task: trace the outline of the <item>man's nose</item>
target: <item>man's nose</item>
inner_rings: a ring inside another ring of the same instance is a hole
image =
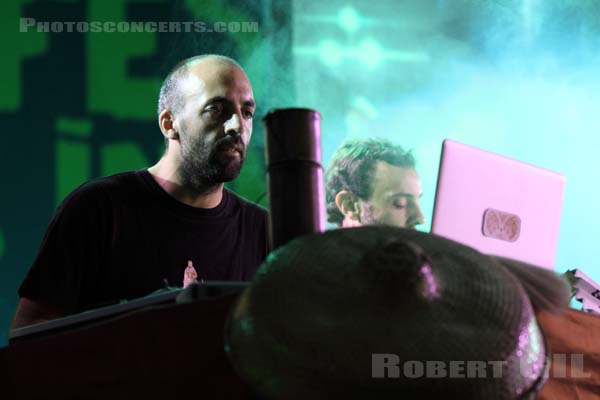
[[[230,118],[226,121],[224,125],[225,129],[225,133],[230,134],[235,132],[236,133],[241,135],[243,133],[244,127],[240,117],[237,113],[233,113]]]
[[[413,221],[414,225],[419,225],[424,223],[425,222],[425,218],[422,212],[421,208],[419,204],[416,204],[413,209]]]

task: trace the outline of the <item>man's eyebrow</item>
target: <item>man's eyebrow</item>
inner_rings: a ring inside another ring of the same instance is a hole
[[[414,197],[422,198],[423,194],[424,193],[421,193],[417,196],[411,193],[397,192],[399,193],[392,193],[388,196],[393,197],[407,197],[416,198]]]
[[[217,103],[226,103],[230,101],[226,98],[222,96],[216,96],[209,99],[205,102],[205,105]]]
[[[209,99],[205,102],[205,105],[213,104],[218,103],[231,103],[231,100],[223,96],[216,96]],[[243,102],[243,106],[246,107],[255,107],[255,103],[253,99],[250,99]]]

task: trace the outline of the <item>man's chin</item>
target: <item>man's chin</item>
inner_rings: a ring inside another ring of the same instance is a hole
[[[221,176],[222,182],[229,182],[237,178],[241,172],[241,168],[243,163],[240,161],[231,161],[221,169]]]
[[[238,173],[224,174],[219,181],[222,182],[230,182],[234,180],[239,176],[239,171]]]

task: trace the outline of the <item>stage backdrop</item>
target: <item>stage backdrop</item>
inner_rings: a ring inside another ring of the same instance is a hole
[[[6,335],[17,299],[16,291],[36,255],[44,232],[56,207],[71,190],[88,179],[152,165],[159,159],[164,149],[163,139],[157,124],[157,97],[162,79],[180,59],[203,53],[219,53],[233,57],[244,65],[253,84],[257,107],[252,141],[241,177],[229,187],[249,199],[265,205],[265,192],[262,118],[270,107],[292,104],[294,98],[291,68],[290,6],[287,1],[177,1],[93,0],[27,1],[10,0],[4,3],[0,15],[0,35],[3,51],[1,67],[0,118],[3,130],[0,161],[2,177],[2,195],[0,199],[0,345],[5,343]]]

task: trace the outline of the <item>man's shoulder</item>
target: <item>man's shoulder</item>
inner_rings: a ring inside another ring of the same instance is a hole
[[[258,217],[266,217],[268,212],[265,208],[255,203],[232,191],[226,189],[228,193],[239,205],[244,211],[250,214],[254,215]]]
[[[126,188],[133,184],[140,183],[142,179],[143,170],[135,170],[115,174],[108,176],[95,178],[83,184],[80,188],[84,189],[93,189],[91,190],[103,189],[107,190],[112,189]]]
[[[63,201],[63,205],[70,205],[80,203],[86,203],[100,201],[104,201],[121,195],[126,196],[139,187],[142,181],[141,175],[142,171],[129,171],[107,176],[101,177],[90,180],[82,184],[71,192]]]

